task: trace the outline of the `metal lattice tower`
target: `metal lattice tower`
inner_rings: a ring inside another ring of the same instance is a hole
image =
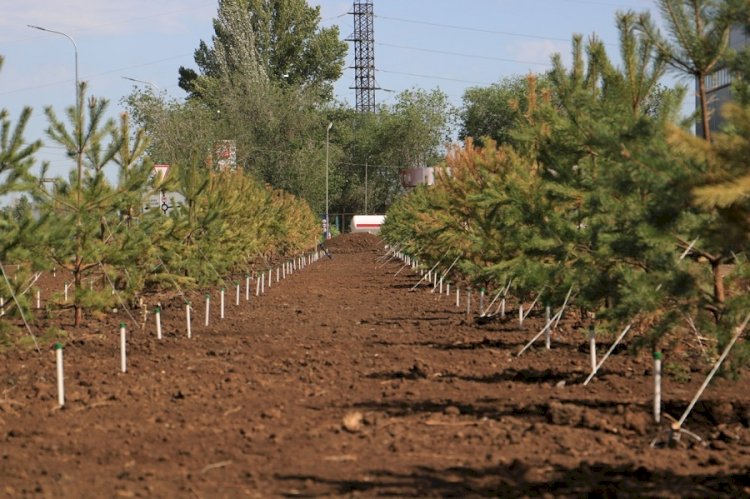
[[[351,13],[354,17],[354,33],[347,41],[354,41],[355,57],[355,84],[351,88],[356,90],[356,111],[361,112],[375,112],[375,92],[377,88],[375,78],[374,43],[373,2],[365,0],[354,0],[353,9]]]

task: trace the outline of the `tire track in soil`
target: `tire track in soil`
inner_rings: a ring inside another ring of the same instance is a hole
[[[178,300],[163,305],[164,340],[158,342],[150,330],[131,333],[128,374],[118,373],[118,345],[114,332],[119,318],[111,317],[87,329],[70,332],[75,339],[66,350],[67,407],[55,410],[53,353],[0,353],[0,493],[9,496],[122,497],[407,496],[485,495],[522,496],[601,494],[632,496],[713,496],[750,494],[750,442],[746,385],[719,381],[696,412],[694,428],[711,437],[711,445],[652,450],[647,446],[658,430],[650,421],[648,358],[615,355],[595,383],[585,388],[577,384],[587,372],[588,353],[578,351],[583,338],[566,322],[550,353],[537,346],[519,359],[513,355],[538,328],[541,318],[531,318],[523,331],[511,320],[479,326],[463,322],[465,308],[455,308],[455,299],[430,293],[425,285],[409,293],[417,279],[395,262],[375,263],[378,251],[370,237],[345,236],[331,245],[334,254],[270,287],[266,295],[234,307],[233,293],[227,293],[227,319],[219,320],[214,296],[211,327],[203,327],[203,306],[195,306],[192,341],[184,338],[184,313]],[[690,384],[665,383],[674,411],[685,406],[701,381],[696,377]],[[718,436],[714,423],[724,417]]]

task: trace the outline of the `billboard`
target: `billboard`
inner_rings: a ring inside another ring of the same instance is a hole
[[[214,143],[214,163],[217,170],[221,171],[232,170],[236,170],[236,141],[232,140],[222,140]]]
[[[401,184],[405,188],[412,188],[418,185],[434,185],[434,167],[424,167],[422,168],[412,168],[401,170],[400,175]]]

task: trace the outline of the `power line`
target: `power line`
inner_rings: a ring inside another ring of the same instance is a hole
[[[555,41],[571,42],[571,38],[565,38],[549,37],[541,35],[494,30],[464,26],[439,23],[410,19],[400,18],[387,16],[375,15],[377,18],[381,19],[428,26],[452,29],[465,31],[485,33],[499,35]],[[604,43],[606,45],[614,45],[616,44]]]
[[[90,75],[85,75],[80,79],[90,81],[99,77],[128,70],[135,69],[183,58],[193,54],[181,54],[161,59],[140,64],[117,68]],[[0,92],[0,95],[6,95],[21,92],[56,86],[66,83],[71,80],[64,80],[45,83],[33,86],[17,88]],[[171,88],[176,85],[172,85],[164,88]]]
[[[482,85],[490,85],[491,83],[468,80],[430,75],[419,74],[407,72],[392,71],[383,69],[376,69],[376,71],[384,73],[395,74],[410,76],[421,78],[441,80]]]
[[[571,39],[566,39],[529,34],[502,31],[447,24],[401,18],[377,15],[375,17],[381,19],[401,22],[414,24],[418,24],[436,27],[460,30],[467,31],[519,37],[568,42]]]
[[[590,0],[561,0],[570,3],[575,3],[582,4],[595,5],[605,7],[614,7],[622,9],[625,8],[637,8],[629,5],[618,4],[605,2],[601,2]],[[639,6],[642,7],[649,7],[647,6]]]
[[[551,63],[547,63],[532,61],[528,61],[511,59],[488,56],[438,50],[399,45],[386,43],[376,42],[376,45],[410,50],[431,53],[479,59],[523,64],[527,64],[547,66],[551,66]]]

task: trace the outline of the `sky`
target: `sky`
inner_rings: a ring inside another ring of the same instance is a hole
[[[79,80],[88,82],[88,94],[110,99],[110,113],[115,117],[122,109],[119,101],[137,86],[159,92],[169,98],[183,99],[185,94],[177,84],[179,66],[195,67],[193,53],[201,40],[210,42],[213,32],[212,23],[218,4],[217,0],[0,0],[0,54],[6,59],[0,73],[0,109],[7,109],[14,124],[24,106],[29,106],[34,110],[25,134],[26,141],[41,139],[46,143],[36,158],[51,162],[50,175],[65,175],[73,166],[60,147],[46,139],[44,131],[48,124],[43,108],[51,105],[59,117],[75,100],[75,45],[64,36],[27,27],[33,25],[65,33],[74,39],[77,46]],[[510,76],[548,70],[552,53],[559,53],[569,63],[572,34],[596,35],[605,42],[612,59],[619,60],[614,14],[619,10],[650,11],[659,20],[652,0],[373,0],[376,80],[383,90],[376,92],[376,103],[393,103],[398,92],[409,89],[442,90],[454,105],[459,106],[466,88],[488,86]],[[321,26],[338,25],[343,40],[353,33],[352,1],[308,0],[308,4],[321,6]],[[350,43],[345,72],[335,86],[336,99],[355,106],[353,58],[354,49]]]

